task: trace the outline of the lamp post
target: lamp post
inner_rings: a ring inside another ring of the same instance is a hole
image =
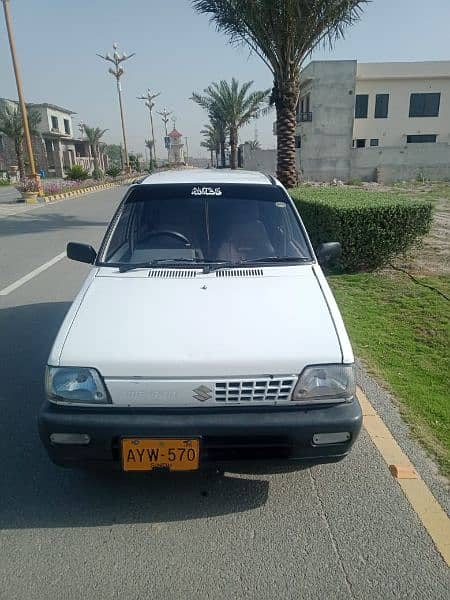
[[[153,120],[152,113],[154,106],[155,106],[154,99],[160,95],[160,92],[152,94],[149,88],[146,93],[141,96],[137,97],[137,99],[145,101],[145,105],[149,108],[151,126],[152,144],[152,150],[150,153],[150,158],[152,161],[152,151],[153,153],[153,159],[156,166],[156,153],[155,140]]]
[[[185,137],[186,150],[185,161],[186,165],[188,165],[189,150],[188,141],[188,137]]]
[[[173,113],[167,111],[166,107],[162,112],[158,112],[159,116],[160,114],[165,127],[165,137],[167,140],[168,134],[167,124],[169,120],[169,116]],[[171,146],[167,145],[168,157],[168,161],[170,161],[170,147]]]
[[[22,118],[24,135],[26,144],[30,170],[31,177],[35,180],[38,193],[42,194],[43,190],[39,175],[36,171],[28,119],[28,115],[24,97],[20,70],[17,58],[10,9],[10,0],[1,0],[3,4],[6,25],[8,36],[11,55],[15,77],[19,103]]]
[[[114,68],[110,67],[107,71],[115,77],[116,81],[120,112],[123,140],[125,159],[126,169],[129,173],[130,167],[127,147],[122,98],[122,92],[120,80],[121,76],[125,73],[121,63],[133,57],[135,53],[128,55],[125,53],[120,54],[117,50],[118,46],[118,43],[113,43],[113,47],[114,51],[112,56],[108,53],[104,56],[100,54],[96,55],[104,60],[111,62],[114,66]]]

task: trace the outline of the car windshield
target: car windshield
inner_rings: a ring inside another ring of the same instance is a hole
[[[106,234],[100,254],[99,264],[116,266],[181,262],[185,267],[191,263],[233,263],[260,261],[281,262],[311,260],[309,248],[301,226],[284,191],[279,187],[268,185],[226,185],[213,187],[200,185],[152,185],[134,186],[120,208]]]

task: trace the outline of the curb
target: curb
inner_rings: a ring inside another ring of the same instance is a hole
[[[67,192],[46,196],[41,197],[41,202],[48,203],[76,196],[80,196],[85,194],[121,186],[121,185],[128,184],[136,179],[135,177],[118,182],[113,182],[101,184]]]

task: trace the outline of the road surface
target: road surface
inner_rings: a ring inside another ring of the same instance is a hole
[[[186,476],[105,474],[97,475],[57,468],[50,463],[37,437],[36,418],[43,395],[43,370],[54,336],[89,267],[62,258],[21,285],[13,284],[63,252],[69,239],[97,245],[125,188],[119,188],[80,197],[13,216],[0,217],[0,290],[12,289],[0,298],[0,594],[1,600],[158,599],[362,599],[449,599],[450,582],[447,566],[364,429],[350,457],[341,463],[284,473],[228,473],[223,477],[192,474]]]

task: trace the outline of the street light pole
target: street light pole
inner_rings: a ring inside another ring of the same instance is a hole
[[[145,100],[145,105],[149,108],[151,127],[152,140],[152,144],[153,156],[155,164],[156,166],[156,151],[154,131],[152,112],[155,105],[153,100],[160,95],[160,92],[152,94],[149,88],[146,93],[136,99]]]
[[[30,132],[28,118],[27,110],[24,98],[23,89],[19,65],[17,58],[10,11],[10,0],[2,0],[3,4],[5,19],[9,42],[11,55],[16,82],[19,104],[22,118],[24,135],[26,143],[28,157],[31,176],[36,182],[39,193],[42,193],[42,185],[40,182],[40,178],[36,171]]]
[[[168,133],[167,124],[169,120],[169,116],[173,113],[167,111],[166,107],[162,112],[158,112],[159,116],[160,114],[165,127],[165,135],[166,139],[168,137]],[[167,148],[168,152],[168,161],[170,161],[170,147]]]
[[[130,167],[127,145],[122,98],[122,91],[120,81],[121,76],[125,73],[121,63],[133,57],[135,53],[128,55],[125,53],[120,54],[117,50],[118,46],[117,43],[113,43],[114,52],[112,58],[108,53],[104,56],[100,54],[96,55],[103,59],[114,64],[114,68],[109,67],[109,73],[115,77],[116,81],[120,112],[122,131],[124,149],[126,169],[129,173]]]
[[[185,137],[186,151],[185,162],[187,166],[188,164],[189,151],[188,142],[188,137]]]

